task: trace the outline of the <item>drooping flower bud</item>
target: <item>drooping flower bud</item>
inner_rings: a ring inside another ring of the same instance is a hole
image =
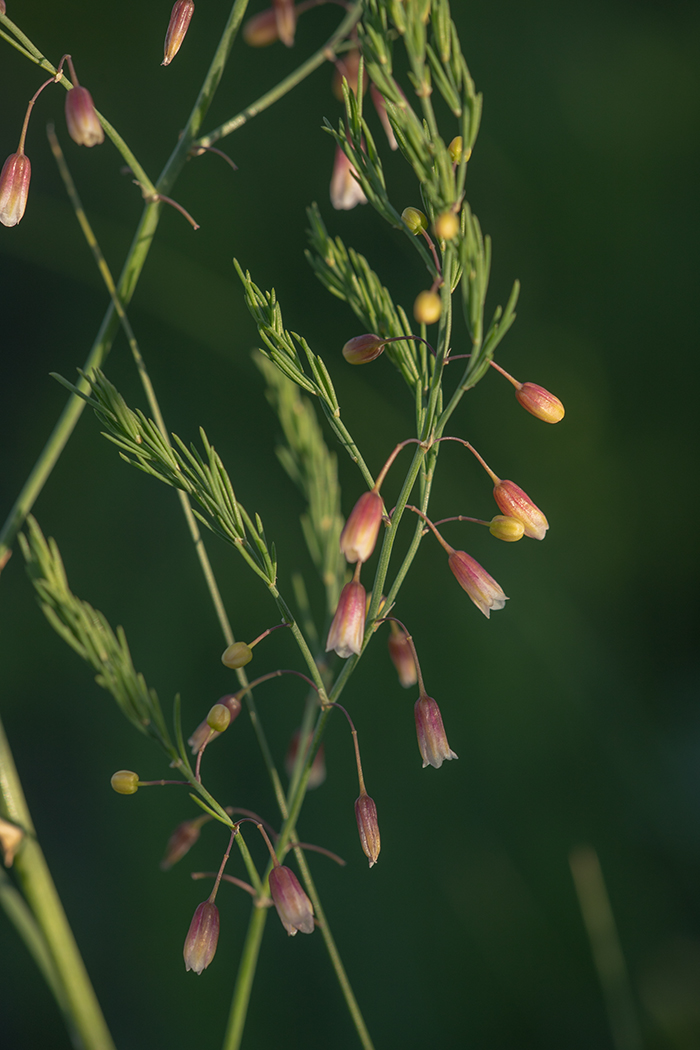
[[[253,656],[252,650],[246,643],[240,642],[234,642],[226,648],[221,658],[222,663],[229,668],[236,669],[240,668],[248,664],[252,660]]]
[[[343,347],[342,352],[347,362],[354,365],[370,363],[381,355],[387,342],[371,332],[349,339]]]
[[[424,213],[418,209],[413,207],[406,207],[403,211],[401,216],[411,232],[416,236],[420,234],[428,228],[428,220]]]
[[[341,534],[339,543],[341,552],[349,563],[366,562],[373,553],[382,519],[382,512],[383,504],[380,495],[376,491],[372,490],[365,493],[359,498],[346,522]]]
[[[537,418],[548,423],[557,423],[565,416],[565,410],[563,404],[556,396],[537,384],[526,382],[515,391],[515,395],[519,403],[529,412]]]
[[[243,38],[248,45],[254,47],[264,47],[276,42],[279,38],[276,15],[274,9],[270,8],[263,11],[247,20],[242,30]]]
[[[377,861],[381,847],[381,843],[375,801],[364,791],[355,802],[355,814],[362,848],[369,861],[370,869]]]
[[[520,540],[524,534],[524,524],[519,520],[510,516],[496,515],[489,524],[489,531],[495,537],[506,542],[514,542]]]
[[[177,826],[168,840],[164,856],[160,864],[161,870],[167,871],[185,856],[199,839],[202,825],[209,818],[205,816],[186,820]]]
[[[448,149],[451,159],[454,164],[459,164],[461,160],[463,151],[463,140],[462,136],[456,136],[449,144]]]
[[[293,872],[288,867],[279,865],[273,868],[269,876],[269,883],[271,896],[281,921],[290,936],[295,936],[298,931],[308,934],[312,933],[314,929],[313,906]]]
[[[456,214],[450,210],[441,214],[435,219],[434,226],[434,230],[437,237],[441,240],[452,240],[459,232],[460,227],[459,220]]]
[[[321,743],[314,757],[307,782],[307,790],[315,789],[325,781],[326,777],[325,752],[324,745]],[[300,739],[300,730],[296,729],[292,737],[285,758],[285,767],[288,777],[292,777]]]
[[[120,794],[128,795],[136,793],[138,787],[139,777],[137,773],[127,770],[119,770],[111,778],[111,785],[114,791]]]
[[[505,515],[513,517],[522,522],[526,536],[540,540],[544,539],[549,526],[545,516],[522,489],[512,481],[506,480],[499,480],[494,488],[494,497],[499,508]]]
[[[199,974],[210,965],[214,957],[218,942],[220,922],[218,909],[214,903],[208,900],[197,907],[190,925],[183,951],[186,970],[192,970]]]
[[[72,139],[79,145],[90,147],[104,142],[104,132],[97,115],[90,92],[79,84],[67,91],[65,103],[65,113],[67,128]]]
[[[332,205],[336,210],[350,210],[359,204],[367,204],[367,198],[359,182],[355,177],[355,169],[346,155],[339,145],[336,145],[336,149],[334,165],[330,188],[330,197]]]
[[[370,92],[372,100],[387,138],[388,145],[392,151],[398,150],[398,144],[390,121],[387,112],[384,97],[377,88],[374,83],[370,83]]]
[[[165,40],[163,66],[169,65],[177,54],[185,38],[194,10],[194,0],[176,0],[172,10]]]
[[[345,585],[341,593],[337,609],[329,631],[326,648],[326,652],[333,650],[342,658],[346,658],[353,654],[361,653],[364,636],[364,628],[366,604],[366,594],[365,589],[360,582],[354,580]]]
[[[231,721],[231,715],[227,706],[218,702],[210,710],[206,720],[208,727],[219,734],[224,732],[228,727]]]
[[[273,0],[273,8],[276,20],[278,34],[279,38],[285,46],[289,47],[293,46],[296,26],[296,13],[294,0]]]
[[[435,768],[440,768],[444,761],[459,758],[450,748],[446,736],[439,707],[434,699],[424,694],[419,697],[415,705],[414,710],[418,743],[420,752],[423,759],[423,768],[431,765]]]
[[[496,611],[504,608],[507,597],[500,586],[475,559],[465,552],[453,550],[448,559],[449,566],[461,587],[465,590],[478,609],[489,619],[491,610]]]
[[[0,222],[7,227],[15,226],[20,221],[24,214],[26,206],[31,175],[31,163],[21,148],[19,151],[9,156],[3,166],[0,176]]]
[[[6,12],[6,4],[5,0],[0,0],[0,14],[4,15]]]
[[[0,817],[0,848],[3,854],[3,862],[6,867],[11,867],[13,863],[15,856],[25,836],[24,831],[19,826]]]
[[[199,725],[188,740],[192,753],[196,755],[204,743],[210,743],[222,734],[211,728],[207,720],[203,720]],[[217,705],[224,705],[230,713],[230,722],[233,722],[241,710],[241,700],[234,694],[228,694],[220,698]]]
[[[431,324],[437,322],[441,314],[441,300],[438,294],[429,290],[420,292],[414,303],[414,317],[419,323],[426,324]]]
[[[418,679],[416,666],[412,651],[406,633],[391,619],[388,643],[389,654],[398,674],[400,684],[405,688],[415,685]]]

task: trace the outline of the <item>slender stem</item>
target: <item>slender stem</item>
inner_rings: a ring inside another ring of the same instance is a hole
[[[197,139],[196,146],[207,147],[238,129],[254,117],[272,105],[319,67],[336,51],[339,45],[347,36],[359,19],[362,11],[362,2],[358,2],[350,9],[337,29],[327,42],[304,63],[270,90],[239,113],[225,122],[208,134]]]
[[[239,1050],[240,1046],[258,960],[262,938],[267,917],[267,909],[253,905],[252,911],[234,988],[234,993],[222,1050]]]
[[[4,809],[10,819],[23,828],[26,837],[15,861],[15,869],[25,897],[43,937],[54,970],[62,990],[57,999],[74,1042],[88,1050],[115,1050],[113,1042],[40,846],[36,840],[33,824],[6,735],[0,721],[0,789]]]

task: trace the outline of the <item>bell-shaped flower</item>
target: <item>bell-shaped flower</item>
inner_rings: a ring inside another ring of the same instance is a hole
[[[214,903],[208,900],[197,907],[190,925],[183,951],[184,960],[187,971],[192,970],[199,974],[211,964],[216,951],[219,934],[219,914],[218,909]]]
[[[378,492],[372,490],[365,493],[359,498],[345,524],[340,536],[339,544],[341,552],[349,563],[366,562],[373,553],[382,519],[382,500]]]
[[[452,550],[448,560],[450,568],[460,585],[467,593],[479,610],[489,619],[491,610],[496,611],[504,608],[507,597],[500,586],[475,559],[465,552]]]
[[[440,768],[444,761],[459,758],[449,747],[439,707],[435,700],[424,694],[419,697],[414,708],[417,736],[420,753],[423,759],[423,768],[431,765],[435,768]]]
[[[384,97],[372,82],[370,86],[370,92],[372,100],[387,138],[388,145],[392,151],[398,150],[398,144],[390,121],[386,109]]]
[[[341,593],[337,609],[328,634],[326,652],[334,650],[343,660],[353,654],[360,654],[364,638],[364,627],[366,611],[366,590],[359,581],[354,580],[344,586]]]
[[[161,870],[167,871],[187,854],[200,837],[202,824],[210,818],[206,815],[187,820],[178,825],[170,836],[166,846],[165,854],[160,864]]]
[[[185,38],[194,10],[194,0],[176,0],[172,9],[165,40],[163,66],[169,65],[177,54]]]
[[[245,42],[251,47],[264,47],[276,42],[279,38],[276,15],[274,9],[269,8],[249,18],[244,25],[242,32]]]
[[[355,176],[355,169],[346,155],[339,145],[336,145],[335,159],[330,187],[330,197],[332,205],[336,210],[352,210],[356,205],[367,203],[367,198],[359,182]]]
[[[295,936],[298,931],[308,934],[312,933],[314,929],[313,905],[301,886],[293,872],[286,866],[278,865],[273,868],[269,876],[269,883],[271,896],[281,921],[290,936]]]
[[[91,147],[104,141],[104,132],[97,115],[90,92],[79,84],[67,91],[65,103],[65,114],[68,130],[71,137],[77,144]]]
[[[288,47],[293,46],[294,42],[296,26],[296,13],[294,0],[273,0],[273,8],[276,21],[278,36],[284,45]]]
[[[12,227],[19,223],[24,214],[26,206],[31,175],[31,163],[21,148],[19,151],[9,156],[3,166],[0,176],[0,223],[7,227]]]
[[[375,801],[363,790],[355,803],[355,814],[362,848],[369,861],[370,869],[377,861],[381,847],[381,843]]]
[[[549,526],[547,519],[543,513],[520,487],[510,480],[499,480],[494,488],[494,497],[499,508],[504,515],[512,517],[522,522],[526,536],[540,540],[544,539]]]
[[[405,688],[414,686],[418,679],[416,666],[412,651],[406,633],[392,620],[390,624],[390,634],[388,640],[389,653],[398,675],[400,684]]]
[[[565,416],[565,409],[559,398],[539,385],[527,382],[520,385],[515,392],[516,399],[525,409],[537,418],[548,423],[557,423]]]

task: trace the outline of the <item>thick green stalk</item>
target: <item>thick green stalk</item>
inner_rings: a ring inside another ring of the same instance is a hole
[[[25,897],[44,939],[54,977],[61,985],[61,992],[57,999],[75,1046],[88,1050],[116,1050],[44,857],[36,838],[33,824],[4,729],[0,721],[0,787],[4,811],[9,819],[24,829],[26,837],[14,862],[14,866]]]

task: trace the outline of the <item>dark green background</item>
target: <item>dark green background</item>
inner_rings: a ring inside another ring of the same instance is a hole
[[[461,406],[451,429],[472,440],[499,473],[522,484],[552,523],[545,543],[498,544],[484,532],[453,524],[448,537],[483,561],[512,599],[487,623],[457,586],[436,543],[426,541],[396,609],[415,634],[429,691],[439,700],[457,763],[421,770],[411,710],[416,693],[399,689],[381,640],[369,651],[343,697],[359,727],[367,784],[379,808],[383,850],[370,873],[357,843],[352,806],[356,791],[350,740],[342,718],[329,725],[327,783],[307,800],[299,833],[346,856],[347,869],[312,857],[314,874],[377,1048],[437,1047],[485,1050],[613,1047],[568,865],[569,850],[586,843],[598,850],[650,1049],[700,1047],[700,724],[695,607],[698,519],[696,482],[699,9],[683,2],[454,3],[471,72],[485,99],[482,129],[469,171],[468,198],[495,245],[491,305],[504,301],[515,276],[523,282],[518,321],[498,353],[503,366],[558,393],[568,409],[563,424],[549,428],[519,410],[506,383],[492,373]],[[279,430],[249,355],[257,339],[230,262],[235,254],[262,287],[277,287],[286,320],[327,360],[348,422],[374,471],[413,425],[410,398],[388,361],[351,371],[338,352],[359,327],[346,307],[326,294],[303,262],[305,205],[317,199],[330,229],[365,254],[406,308],[426,282],[411,247],[367,207],[339,215],[327,202],[333,147],[319,125],[340,115],[324,67],[288,98],[225,142],[239,173],[210,155],[189,164],[174,193],[202,225],[195,234],[175,212],[165,212],[130,314],[170,427],[188,441],[205,425],[249,511],[258,510],[278,547],[282,589],[298,563],[313,580],[298,528],[301,500],[273,458]],[[157,868],[169,832],[192,811],[176,789],[118,798],[108,786],[111,772],[125,766],[148,778],[167,775],[158,753],[124,722],[111,699],[43,621],[17,553],[1,577],[0,630],[2,712],[42,843],[118,1045],[130,1049],[219,1045],[247,920],[248,899],[228,886],[221,890],[222,934],[215,962],[201,978],[184,972],[180,950],[192,911],[204,895],[188,871],[217,865],[225,840],[212,826],[189,861],[164,876]],[[192,727],[233,679],[219,663],[221,640],[173,492],[123,465],[87,412],[34,509],[43,528],[60,546],[73,590],[126,628],[136,664],[168,707],[177,690]],[[61,188],[42,129],[55,117],[76,182],[111,265],[118,271],[142,205],[112,146],[80,151],[62,130],[63,92],[50,90],[39,101],[27,140],[34,176],[26,215],[18,229],[0,229],[2,508],[4,518],[65,400],[49,371],[72,377],[83,362],[108,300]],[[8,12],[54,61],[70,49],[82,81],[154,178],[181,128],[225,17],[226,3],[199,2],[187,41],[170,69],[158,67],[170,3],[13,3]],[[273,914],[268,925],[243,1046],[357,1046],[319,935],[288,939]],[[58,1013],[14,931],[0,917],[0,1021],[9,1048],[68,1047]],[[323,41],[339,18],[331,7],[303,17],[295,50],[251,51],[238,42],[207,128],[241,109]],[[221,799],[275,816],[274,804],[246,717],[210,757],[211,784]],[[237,637],[251,638],[276,620],[275,608],[240,559],[214,539],[209,545]],[[434,515],[493,513],[488,484],[466,451],[445,447],[434,499]],[[4,154],[14,151],[25,104],[39,82],[39,72],[3,44],[0,61],[0,131]],[[272,683],[258,699],[278,758],[299,718],[303,685]],[[398,208],[419,204],[416,184],[401,158],[384,151],[389,189]],[[122,336],[106,370],[133,405],[146,407]],[[277,634],[256,652],[255,672],[297,661],[290,639]],[[357,471],[340,455],[346,514],[362,488]],[[391,473],[385,497],[395,496],[400,475]]]

